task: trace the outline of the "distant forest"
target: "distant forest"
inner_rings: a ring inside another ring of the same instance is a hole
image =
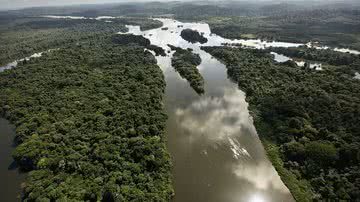
[[[333,3],[329,2],[321,3],[306,3],[302,1],[297,1],[286,3],[280,3],[274,4],[270,2],[266,3],[225,1],[221,2],[208,2],[206,3],[173,1],[164,3],[160,2],[140,3],[130,3],[78,6],[76,7],[30,8],[18,11],[10,11],[0,12],[0,25],[10,24],[14,24],[14,19],[23,20],[24,17],[38,17],[42,15],[67,15],[91,17],[102,16],[124,16],[140,18],[144,19],[150,17],[172,16],[181,21],[192,21],[196,22],[203,21],[209,23],[212,32],[227,38],[259,38],[267,40],[273,40],[297,42],[305,43],[311,41],[319,42],[323,45],[342,47],[351,47],[349,48],[360,50],[360,38],[358,33],[360,32],[360,3],[354,1],[347,4]],[[0,32],[4,31],[0,27]]]

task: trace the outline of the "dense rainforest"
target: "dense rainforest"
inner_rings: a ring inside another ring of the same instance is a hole
[[[145,38],[142,36],[135,35],[131,34],[117,34],[119,35],[114,35],[112,38],[112,42],[117,44],[130,46],[133,45],[139,45],[144,47],[147,49],[154,51],[155,55],[157,56],[161,55],[162,56],[166,56],[165,50],[162,48],[151,44],[150,40]]]
[[[185,29],[183,30],[182,30],[181,34],[180,34],[183,39],[191,43],[196,43],[198,42],[202,44],[206,43],[209,40],[198,32],[198,31],[190,29]]]
[[[3,22],[10,22],[16,17],[18,21],[25,16],[37,17],[43,15],[69,15],[90,17],[103,16],[129,16],[141,19],[149,17],[173,17],[182,21],[191,21],[196,22],[203,21],[209,23],[212,32],[227,38],[243,38],[247,39],[260,38],[266,40],[273,40],[306,43],[310,41],[318,42],[322,45],[345,47],[360,50],[359,26],[360,18],[360,3],[354,1],[349,4],[339,4],[331,2],[304,3],[303,1],[294,1],[281,3],[263,2],[230,1],[202,2],[189,2],[171,1],[169,2],[129,3],[124,3],[104,5],[87,5],[76,7],[48,8],[44,9],[40,8],[30,8],[19,11],[14,11],[0,12],[0,24]],[[154,22],[148,25],[152,26],[156,25]]]
[[[126,25],[128,24],[139,25],[143,30],[157,28],[162,26],[161,22],[149,19],[139,18],[128,18],[112,19],[112,22],[105,22],[105,20],[77,19],[79,20],[65,19],[53,19],[40,17],[24,16],[2,16],[0,13],[0,65],[4,65],[17,59],[27,57],[37,52],[41,52],[50,49],[60,48],[70,44],[74,44],[82,40],[86,40],[90,37],[106,34],[110,34],[127,31]],[[13,20],[6,20],[9,18]]]
[[[34,58],[0,74],[0,114],[16,125],[16,140],[18,144],[13,155],[23,170],[30,171],[23,189],[23,201],[169,201],[173,193],[171,182],[171,162],[165,146],[164,129],[167,118],[163,111],[162,97],[165,89],[164,77],[152,54],[145,50],[141,43],[136,42],[129,44],[121,41],[121,35],[98,35],[74,44],[69,44],[59,50],[46,53],[40,58]]]
[[[320,9],[318,10],[313,10],[299,11],[289,14],[263,16],[259,17],[239,16],[231,16],[227,17],[211,16],[203,20],[209,24],[212,32],[221,36],[228,38],[236,39],[240,38],[247,39],[261,39],[270,41],[274,40],[279,41],[305,43],[310,41],[317,42],[320,44],[335,47],[351,47],[349,48],[360,50],[360,41],[358,33],[360,32],[360,10],[328,10]]]
[[[266,50],[255,50],[236,48],[204,47],[203,49],[226,64],[229,77],[238,84],[240,88],[246,92],[247,97],[257,130],[271,160],[284,182],[288,187],[297,201],[357,201],[360,197],[359,167],[360,163],[360,81],[343,72],[342,68],[331,66],[325,66],[323,71],[317,71],[298,67],[290,62],[281,64],[274,62],[271,55]],[[343,54],[334,52],[330,54],[338,54],[340,58]]]
[[[311,61],[322,62],[330,65],[337,66],[341,66],[339,70],[346,71],[354,75],[354,71],[360,71],[360,55],[338,52],[333,51],[329,49],[323,49],[309,48],[305,46],[302,46],[297,48],[269,48],[269,50],[279,53],[292,58],[306,60]]]
[[[194,53],[193,53],[191,49],[183,49],[181,48],[168,45],[171,49],[175,51],[173,55],[171,63],[175,70],[179,73],[181,77],[186,79],[190,84],[190,85],[198,94],[202,94],[205,92],[204,85],[204,80],[202,76],[197,68],[197,66],[201,64],[201,59],[199,55]]]

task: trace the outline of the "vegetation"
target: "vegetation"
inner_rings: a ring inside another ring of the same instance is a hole
[[[185,40],[191,43],[196,43],[198,42],[202,44],[206,43],[208,41],[207,38],[206,38],[200,34],[199,33],[198,31],[189,29],[183,29],[181,33],[181,37]]]
[[[258,50],[212,47],[204,47],[203,49],[224,62],[228,69],[228,74],[231,79],[237,82],[240,88],[245,91],[255,123],[257,129],[268,153],[268,156],[297,201],[357,201],[360,197],[359,181],[360,147],[360,88],[359,81],[344,73],[342,69],[329,66],[322,71],[315,71],[308,69],[304,69],[285,63],[281,64],[274,62],[271,55],[263,50]],[[341,58],[343,54],[333,52],[337,57]]]
[[[318,42],[322,45],[326,45],[334,47],[348,47],[360,50],[360,40],[359,36],[360,30],[360,25],[359,10],[344,10],[323,9],[319,10],[313,10],[299,11],[287,14],[263,16],[211,16],[204,20],[209,24],[212,31],[214,33],[224,37],[234,39],[243,38],[247,39],[258,38],[265,40],[273,40],[291,42],[306,43],[310,41]]]
[[[122,45],[130,45],[128,46],[135,45],[139,45],[144,47],[155,52],[156,56],[160,55],[165,56],[166,56],[165,50],[162,48],[151,44],[150,40],[143,37],[144,36],[139,36],[131,34],[117,34],[119,35],[114,35],[112,38],[113,43],[119,44]]]
[[[1,42],[0,47],[0,65],[4,65],[17,59],[27,57],[37,52],[41,52],[50,49],[60,48],[70,44],[75,44],[79,42],[99,35],[110,34],[127,31],[125,25],[130,24],[140,25],[144,30],[163,26],[161,22],[148,19],[139,20],[139,18],[131,19],[133,18],[116,19],[108,23],[98,20],[89,20],[53,19],[33,17],[12,16],[12,21],[5,20],[8,18],[0,16],[0,38]]]
[[[354,70],[360,71],[360,55],[356,55],[347,53],[336,52],[329,49],[324,49],[308,48],[305,46],[301,46],[303,47],[293,48],[270,48],[270,50],[283,55],[293,58],[303,59],[312,61],[316,61],[325,63],[336,66],[340,66],[345,65],[345,66],[341,68],[344,70],[350,68]]]
[[[70,15],[91,17],[102,16],[126,16],[119,19],[111,19],[116,23],[124,24],[127,21],[131,20],[131,24],[135,24],[143,22],[146,18],[151,16],[168,17],[174,17],[182,21],[204,21],[208,23],[214,33],[229,38],[259,38],[267,40],[274,40],[306,43],[310,41],[318,41],[323,45],[327,45],[341,47],[347,47],[360,50],[359,24],[360,3],[353,1],[342,4],[335,4],[332,2],[326,2],[308,3],[301,1],[293,1],[289,3],[258,2],[232,1],[198,3],[196,2],[184,2],[172,1],[174,2],[124,3],[118,4],[77,6],[56,8],[31,8],[18,11],[14,11],[0,12],[0,24],[4,22],[11,23],[13,19],[26,16],[31,17],[45,15]],[[142,27],[146,29],[153,27],[159,27],[157,21],[148,20]]]
[[[22,169],[30,171],[24,186],[23,201],[169,201],[173,193],[171,182],[171,162],[165,147],[164,131],[166,116],[163,111],[162,98],[165,87],[164,77],[152,54],[144,50],[144,46],[135,43],[129,44],[123,43],[118,37],[122,35],[98,35],[74,44],[70,44],[59,50],[46,53],[40,58],[34,58],[18,67],[0,74],[0,114],[13,122],[16,127],[16,138],[18,145],[13,155]]]
[[[201,64],[201,59],[199,55],[194,53],[193,53],[191,49],[187,49],[187,50],[169,45],[168,45],[171,49],[177,51],[173,54],[172,61],[172,65],[179,74],[189,82],[191,86],[198,94],[202,94],[205,92],[204,87],[204,80],[199,71],[196,67]]]

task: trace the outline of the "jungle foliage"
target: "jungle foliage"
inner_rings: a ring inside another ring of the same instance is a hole
[[[69,44],[59,50],[46,53],[40,58],[34,58],[0,74],[0,114],[16,125],[16,139],[18,144],[13,155],[23,170],[30,171],[24,186],[23,201],[169,201],[173,193],[171,182],[171,162],[165,146],[164,127],[167,118],[163,111],[162,99],[165,87],[164,77],[152,54],[144,50],[145,46],[113,43],[114,36],[98,35],[76,44]]]
[[[193,53],[191,49],[184,49],[170,45],[168,45],[171,49],[177,51],[173,54],[172,61],[172,65],[177,72],[179,72],[180,76],[184,78],[189,82],[191,87],[199,94],[203,94],[205,92],[204,87],[204,80],[202,76],[197,68],[197,66],[201,64],[201,59],[199,55],[194,53]]]
[[[360,81],[345,73],[340,68],[326,67],[321,71],[300,68],[286,63],[281,64],[274,62],[271,55],[266,50],[255,50],[236,48],[206,47],[202,48],[226,64],[229,77],[239,85],[240,89],[245,90],[255,123],[257,129],[273,164],[297,201],[357,201],[360,197],[360,124]],[[332,52],[340,59],[344,54]],[[321,53],[310,50],[312,54]],[[317,55],[320,59],[321,55]]]
[[[104,22],[104,20],[100,20],[80,19],[76,20],[66,19],[55,19],[36,17],[29,17],[13,16],[12,20],[8,21],[6,16],[0,15],[0,65],[4,65],[17,59],[27,57],[37,52],[41,52],[50,49],[60,48],[70,44],[76,44],[83,40],[86,40],[97,35],[110,34],[127,31],[126,24],[138,25],[143,29],[149,29],[161,27],[162,25],[161,21],[156,21],[149,19],[133,18],[115,19],[110,22]]]
[[[105,16],[128,16],[123,18],[112,20],[116,23],[124,24],[127,21],[132,20],[132,22],[126,24],[136,24],[146,20],[149,17],[174,17],[182,21],[204,21],[209,23],[212,32],[227,38],[260,38],[266,40],[274,40],[306,43],[310,41],[316,41],[324,45],[343,47],[347,47],[360,50],[359,23],[360,3],[355,1],[344,2],[343,4],[338,4],[333,2],[323,1],[308,3],[301,1],[296,1],[277,3],[270,1],[253,2],[243,1],[189,2],[173,1],[171,2],[151,2],[145,3],[131,2],[115,4],[73,6],[63,7],[31,8],[20,10],[0,12],[0,23],[11,23],[14,19],[26,17],[32,17],[44,15],[69,15],[90,17]],[[147,29],[154,27],[159,27],[156,21],[149,21],[141,27]],[[127,19],[130,15],[133,19]]]
[[[227,38],[236,39],[242,38],[247,39],[257,38],[270,41],[274,40],[279,41],[305,43],[312,41],[325,45],[333,47],[351,47],[349,48],[360,50],[360,40],[359,36],[360,30],[360,10],[346,9],[319,9],[313,10],[296,11],[288,13],[272,14],[261,16],[210,16],[203,20],[209,24],[212,32],[219,35]]]
[[[119,35],[114,35],[112,38],[113,43],[123,45],[133,45],[142,46],[146,48],[155,52],[156,56],[160,55],[162,56],[166,56],[165,50],[162,48],[151,44],[150,40],[145,38],[142,36],[135,35],[131,34],[117,34]]]
[[[360,71],[360,55],[358,55],[347,53],[338,52],[328,49],[323,49],[309,48],[305,46],[303,46],[296,48],[279,48],[281,47],[273,48],[268,49],[277,53],[282,54],[291,58],[307,60],[321,62],[336,66],[342,66],[340,67],[344,72],[348,71]],[[355,72],[351,72],[352,75]]]

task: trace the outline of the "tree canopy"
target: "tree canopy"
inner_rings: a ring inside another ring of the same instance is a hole
[[[173,45],[168,45],[171,49],[177,51],[173,54],[172,61],[172,65],[179,74],[189,82],[191,86],[198,94],[202,94],[205,92],[204,87],[204,80],[202,76],[197,68],[197,66],[201,64],[201,59],[199,55],[192,52],[192,50],[188,49],[184,49],[172,46]]]
[[[165,146],[164,130],[166,117],[163,111],[162,97],[165,89],[164,77],[152,54],[144,50],[144,46],[127,46],[114,43],[111,36],[101,35],[43,55],[41,58],[34,58],[24,64],[0,74],[0,113],[16,125],[16,139],[18,144],[13,155],[23,170],[30,171],[24,186],[24,201],[157,201],[169,201],[173,193],[171,182],[171,162]]]

